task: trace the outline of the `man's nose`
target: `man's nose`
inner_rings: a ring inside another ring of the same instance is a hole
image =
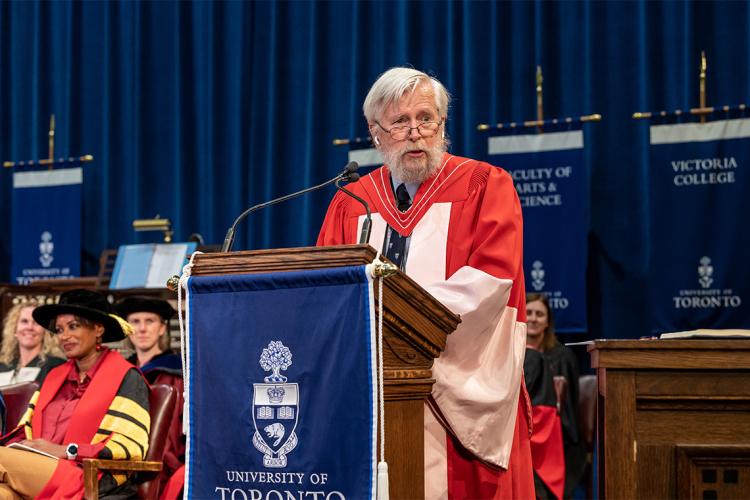
[[[416,141],[420,139],[421,139],[421,135],[419,131],[418,125],[413,127],[410,130],[409,139],[412,141]]]

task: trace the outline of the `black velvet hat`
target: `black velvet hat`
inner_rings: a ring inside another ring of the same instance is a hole
[[[43,305],[34,309],[32,314],[37,323],[55,333],[55,319],[62,314],[71,314],[101,324],[106,328],[101,341],[105,342],[115,342],[121,340],[133,331],[123,319],[114,315],[110,304],[104,295],[94,291],[83,289],[75,289],[61,293],[58,304]]]
[[[141,312],[147,312],[157,314],[166,322],[174,316],[175,311],[171,305],[165,300],[143,296],[133,296],[124,298],[115,303],[114,308],[118,315],[126,319],[131,314]]]

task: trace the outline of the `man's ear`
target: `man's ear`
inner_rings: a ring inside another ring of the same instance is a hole
[[[380,141],[376,133],[376,128],[375,124],[371,123],[368,128],[374,144],[376,145],[374,146],[378,146],[380,145]]]

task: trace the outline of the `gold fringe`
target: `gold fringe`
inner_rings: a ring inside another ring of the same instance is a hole
[[[126,336],[130,336],[134,333],[134,329],[126,320],[119,316],[115,314],[109,314],[109,316],[116,320],[119,324],[122,330]]]

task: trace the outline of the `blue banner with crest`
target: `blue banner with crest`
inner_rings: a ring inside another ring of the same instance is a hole
[[[582,332],[587,330],[586,285],[588,206],[588,180],[584,160],[584,133],[581,129],[540,134],[497,136],[488,138],[488,162],[504,169],[512,176],[521,203],[524,222],[524,261],[526,292],[546,294],[553,310],[556,330],[563,333]]]
[[[21,171],[13,174],[11,248],[11,282],[19,284],[27,284],[40,279],[60,279],[80,276],[81,245],[81,192],[83,173],[80,167]]]
[[[750,210],[750,118],[707,122],[650,126],[650,206],[651,218],[650,301],[652,308],[652,333],[708,328],[717,329],[750,328],[750,268],[747,257],[750,246],[750,234],[743,226]]]
[[[374,498],[376,434],[374,317],[371,281],[362,266],[287,273],[190,278],[188,286],[187,385],[188,412],[186,490],[187,498],[306,498],[355,499]]]

